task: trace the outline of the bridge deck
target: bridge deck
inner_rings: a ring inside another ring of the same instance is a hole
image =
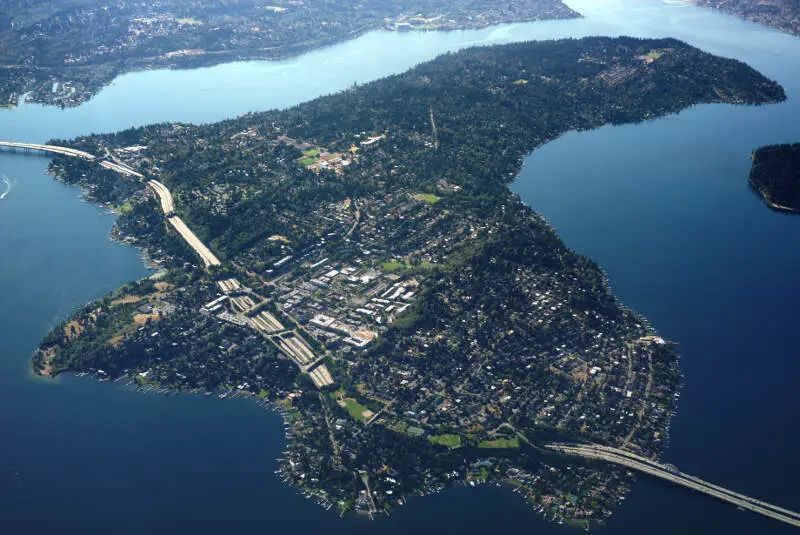
[[[91,161],[95,160],[96,156],[87,152],[82,151],[65,147],[61,147],[52,145],[0,141],[0,147],[12,148],[13,149],[35,150],[57,154],[82,158]]]
[[[795,512],[718,486],[691,475],[685,474],[670,467],[623,450],[600,445],[588,444],[547,444],[548,448],[562,453],[615,463],[671,482],[734,504],[740,507],[789,524],[800,528],[800,513]]]

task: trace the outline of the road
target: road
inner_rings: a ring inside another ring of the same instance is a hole
[[[199,239],[179,217],[173,215],[167,219],[179,234],[180,234],[192,249],[194,249],[201,258],[207,268],[211,266],[219,266],[221,263],[205,244]]]
[[[142,174],[137,172],[126,165],[112,162],[108,161],[101,161],[100,164],[103,167],[121,174],[134,177],[141,179],[146,178]]]
[[[316,356],[299,333],[293,332],[294,337],[284,340],[279,335],[277,343],[271,335],[266,335],[273,343],[299,366],[302,372],[308,374],[317,387],[328,386],[335,381],[324,363],[325,355]],[[167,220],[178,233],[201,258],[207,268],[221,265],[220,261],[212,252],[175,213],[175,204],[172,194],[166,186],[157,180],[147,180],[146,184],[157,196],[163,212]],[[0,141],[0,146],[14,149],[35,150],[81,158],[91,161],[97,159],[94,155],[74,149],[49,145],[41,145]],[[102,167],[126,176],[146,180],[145,176],[117,159],[106,149],[107,156],[117,161],[103,160],[99,162]],[[234,279],[220,281],[220,287],[227,293],[238,291],[242,286]],[[353,227],[358,223],[360,213],[356,207],[356,222]],[[231,299],[250,299],[246,295]],[[252,301],[243,309],[255,305]],[[232,315],[234,321],[238,318]],[[276,319],[276,323],[282,327]]]
[[[174,200],[168,188],[158,181],[154,180],[149,180],[147,184],[159,198],[162,209],[169,222],[188,244],[200,257],[204,263],[206,268],[213,266],[217,266],[221,264],[219,260],[211,251],[174,212],[175,207]]]
[[[188,244],[200,256],[206,267],[221,265],[220,261],[211,251],[191,230],[180,218],[174,215],[175,204],[170,191],[161,183],[155,180],[151,180],[146,183],[159,198],[162,209],[169,222]],[[80,150],[57,146],[40,144],[0,141],[0,146],[12,149],[34,150],[80,158],[90,161],[98,159],[95,155]],[[105,168],[127,176],[144,179],[144,175],[122,163],[104,160],[99,163]]]
[[[800,528],[800,513],[795,512],[718,486],[691,475],[683,473],[674,468],[623,450],[594,444],[564,444],[556,443],[546,445],[547,448],[567,454],[580,456],[589,459],[595,459],[615,463],[668,481],[691,489],[733,504],[737,506],[789,524]]]
[[[6,141],[0,141],[0,147],[4,147],[13,149],[34,150],[69,156],[78,157],[87,160],[92,161],[96,159],[95,155],[75,149],[50,145],[27,143],[10,142]]]
[[[175,206],[173,198],[170,191],[163,184],[156,180],[151,180],[147,182],[147,184],[159,198],[163,212],[168,217],[173,214]]]

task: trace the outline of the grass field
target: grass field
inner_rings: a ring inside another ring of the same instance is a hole
[[[381,263],[381,268],[383,271],[390,272],[398,271],[410,267],[407,264],[394,260],[390,261]]]
[[[441,197],[437,196],[437,195],[425,193],[426,194],[416,194],[413,196],[416,200],[420,200],[425,202],[429,204],[435,204],[441,200]]]
[[[317,157],[309,156],[311,157],[307,157],[300,160],[300,163],[305,166],[309,165],[317,161]]]
[[[309,157],[315,157],[319,155],[320,151],[321,150],[314,148],[316,149],[309,149],[302,152],[304,156]]]
[[[461,444],[461,438],[459,435],[449,434],[444,434],[440,435],[434,435],[427,438],[432,444],[446,446],[452,448],[459,447]]]
[[[662,50],[652,50],[648,53],[644,57],[654,60],[656,60],[663,56],[665,52]]]
[[[329,394],[340,406],[344,408],[353,419],[360,422],[366,421],[367,417],[365,414],[366,412],[368,416],[371,412],[368,408],[362,405],[352,398],[343,398],[343,392]]]
[[[478,447],[484,449],[506,449],[519,448],[520,446],[519,440],[515,438],[510,439],[497,439],[489,441],[483,441],[478,444]]]

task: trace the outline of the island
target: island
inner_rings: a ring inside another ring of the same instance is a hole
[[[419,31],[481,28],[501,23],[570,18],[579,16],[560,0],[499,0],[487,3],[481,0],[371,0],[367,2],[350,2],[339,0],[250,0],[199,2],[195,0],[161,0],[157,2],[137,2],[130,0],[60,0],[56,2],[35,0],[0,0],[0,107],[16,105],[23,96],[28,101],[68,107],[77,106],[89,99],[117,76],[128,71],[161,68],[191,68],[243,60],[284,58],[353,38],[372,30]]]
[[[113,238],[143,248],[156,272],[83,306],[50,332],[33,355],[32,367],[38,374],[80,373],[162,392],[186,392],[222,398],[247,396],[283,415],[288,440],[277,471],[281,478],[327,509],[374,515],[451,485],[505,484],[546,518],[587,528],[608,519],[634,479],[627,468],[562,454],[583,449],[557,445],[572,441],[622,449],[639,459],[658,459],[665,447],[681,381],[678,353],[643,317],[616,300],[599,266],[566,247],[545,219],[526,206],[507,187],[518,174],[525,155],[568,131],[657,118],[701,103],[764,104],[786,99],[782,88],[743,63],[710,55],[674,39],[588,38],[474,48],[442,56],[409,71],[283,110],[252,113],[207,126],[165,122],[115,133],[51,141],[58,151],[50,170],[59,180],[80,186],[91,200],[108,204],[119,212]],[[585,455],[612,457],[603,449]]]
[[[795,0],[773,0],[769,1],[755,0],[688,0],[698,5],[721,10],[748,20],[770,26],[800,37],[800,4]]]
[[[752,165],[749,177],[749,184],[762,198],[769,207],[782,212],[797,213],[800,209],[800,143],[763,146],[752,154]]]

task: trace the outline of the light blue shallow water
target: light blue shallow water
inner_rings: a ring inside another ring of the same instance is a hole
[[[193,71],[156,71],[124,75],[84,106],[69,111],[30,105],[0,114],[0,139],[36,142],[169,120],[207,122],[254,110],[283,107],[405,69],[445,51],[478,44],[599,34],[678,37],[716,54],[742,59],[784,85],[791,99],[785,104],[761,107],[703,106],[654,122],[565,135],[531,155],[513,189],[554,224],[567,244],[604,266],[620,299],[649,317],[665,336],[680,342],[686,383],[667,458],[682,469],[796,510],[800,509],[794,416],[800,412],[796,391],[800,361],[796,347],[800,219],[770,212],[746,187],[750,151],[761,144],[799,140],[800,40],[755,25],[679,3],[650,0],[573,0],[569,4],[587,16],[581,20],[502,26],[481,31],[415,34],[376,33],[284,62],[231,64]],[[148,397],[70,376],[47,382],[29,377],[28,355],[51,326],[81,304],[146,273],[136,251],[107,241],[112,219],[98,216],[100,209],[78,201],[78,191],[53,182],[45,173],[46,158],[0,153],[0,171],[14,180],[9,196],[0,202],[0,278],[4,283],[0,309],[0,524],[3,533],[213,533],[263,529],[342,533],[439,533],[459,530],[466,533],[563,532],[563,528],[542,522],[520,500],[502,489],[459,489],[413,501],[388,520],[339,519],[298,496],[271,474],[283,443],[279,419],[247,402],[227,402],[186,396]],[[789,533],[784,527],[709,499],[649,481],[641,481],[612,522],[608,533]]]

